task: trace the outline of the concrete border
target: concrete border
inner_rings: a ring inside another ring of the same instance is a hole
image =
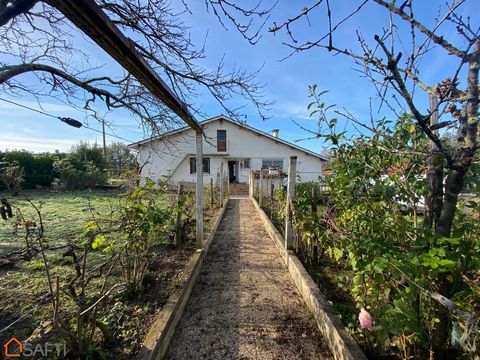
[[[336,360],[367,360],[365,355],[358,345],[348,333],[340,319],[335,315],[333,307],[322,295],[317,285],[308,273],[292,250],[285,250],[285,241],[255,199],[251,198],[266,228],[268,233],[276,245],[283,259],[288,270],[304,300],[308,308],[314,315],[318,327],[325,339],[333,355]]]
[[[209,249],[229,202],[229,198],[227,197],[222,208],[202,249],[197,249],[190,259],[186,267],[178,289],[171,294],[167,302],[157,315],[155,320],[150,328],[142,347],[135,358],[137,360],[159,360],[164,358],[177,325],[182,315],[189,298],[194,285]]]

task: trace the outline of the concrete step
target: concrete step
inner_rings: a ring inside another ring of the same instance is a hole
[[[232,183],[230,184],[229,185],[230,195],[248,195],[248,191],[249,191],[247,183]]]

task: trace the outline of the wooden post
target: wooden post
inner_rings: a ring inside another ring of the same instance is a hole
[[[252,188],[251,193],[252,191],[252,197],[256,196],[255,195],[255,183],[256,181],[255,176],[252,170]]]
[[[197,131],[196,136],[196,245],[198,249],[201,249],[203,244],[203,160],[202,137],[202,133]]]
[[[220,191],[220,205],[223,206],[224,200],[224,182],[223,165],[223,160],[222,160],[220,168],[220,175],[219,179]]]
[[[259,188],[259,204],[260,208],[262,207],[263,197],[263,169],[260,169],[260,173]]]
[[[177,198],[177,213],[175,230],[174,245],[175,246],[176,246],[180,243],[182,234],[182,219],[181,221],[182,213],[183,209],[180,207],[184,204],[182,204],[183,190],[183,186],[181,183],[179,186]]]
[[[296,170],[297,156],[291,156],[289,160],[288,176],[287,197],[286,211],[285,236],[285,246],[286,250],[292,249],[293,242],[292,239],[292,209],[291,205],[295,197]]]
[[[210,202],[211,208],[213,208],[214,202],[214,193],[213,182],[213,178],[210,178]]]

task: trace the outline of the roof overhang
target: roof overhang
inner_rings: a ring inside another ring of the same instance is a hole
[[[295,150],[300,151],[308,155],[316,157],[323,161],[328,161],[329,159],[319,154],[307,149],[274,136],[245,124],[235,121],[223,115],[220,115],[200,122],[201,126],[203,126],[218,120],[223,120],[231,123],[262,136],[266,137],[273,141],[290,147]],[[186,131],[190,129],[189,127],[183,127],[178,129],[167,132],[158,136],[153,137],[130,144],[128,147],[136,149],[140,148],[145,145],[152,142],[161,140],[179,133]]]

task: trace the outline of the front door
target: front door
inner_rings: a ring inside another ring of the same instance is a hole
[[[229,181],[230,183],[234,183],[237,182],[236,173],[236,168],[237,166],[236,161],[228,161],[229,177]]]

